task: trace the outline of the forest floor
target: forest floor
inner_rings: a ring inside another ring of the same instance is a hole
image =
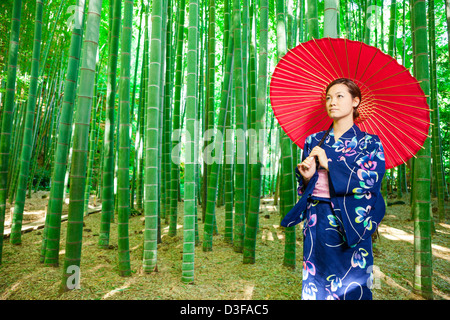
[[[97,245],[101,214],[97,212],[85,217],[84,224],[81,271],[81,288],[60,294],[59,289],[61,281],[67,223],[63,221],[61,231],[60,267],[46,267],[39,262],[43,228],[22,234],[22,246],[11,245],[8,238],[4,238],[3,262],[0,266],[0,300],[92,300],[109,299],[132,300],[205,300],[293,300],[301,298],[302,261],[302,233],[299,225],[297,231],[297,266],[294,270],[283,266],[284,246],[284,233],[279,224],[279,214],[271,199],[262,199],[259,230],[257,237],[256,264],[243,264],[242,254],[234,252],[232,246],[224,241],[224,206],[216,209],[219,234],[214,236],[212,252],[203,252],[201,244],[195,248],[195,280],[193,284],[182,284],[181,273],[183,242],[183,202],[179,203],[178,229],[175,237],[167,236],[168,226],[162,222],[162,243],[158,244],[158,271],[148,274],[142,272],[143,229],[143,215],[131,216],[129,225],[132,277],[122,277],[118,275],[117,260],[117,223],[111,223],[110,249],[99,249]],[[374,244],[375,284],[373,295],[375,300],[410,300],[421,299],[411,291],[414,277],[413,238],[413,223],[410,219],[410,207],[406,204],[395,204],[387,207],[386,215],[378,230],[380,236]],[[433,257],[433,286],[434,300],[450,300],[450,223],[445,223],[436,223],[432,241]],[[48,200],[48,192],[40,191],[27,200],[26,212],[35,212],[34,222],[42,217]],[[199,239],[203,240],[203,223],[199,222]],[[94,212],[101,208],[91,201],[90,210]],[[393,199],[388,202],[400,200],[409,203],[404,199]]]

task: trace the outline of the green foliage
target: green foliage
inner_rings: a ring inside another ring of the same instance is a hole
[[[450,137],[449,128],[450,112],[447,107],[450,102],[450,84],[447,80],[450,75],[445,0],[435,0],[436,26],[436,47],[438,59],[437,71],[438,77],[438,101],[440,108],[440,113],[444,167],[447,183],[450,183]],[[44,18],[42,51],[44,52],[48,43],[53,24],[57,23],[45,67],[45,74],[51,71],[52,58],[61,56],[63,60],[62,65],[66,67],[69,54],[70,41],[62,41],[62,39],[70,39],[70,31],[66,23],[72,12],[67,13],[69,6],[73,5],[72,1],[63,1],[61,17],[55,21],[60,5],[60,1],[49,1]],[[22,20],[21,24],[19,66],[17,77],[17,87],[22,89],[16,93],[16,102],[28,100],[29,73],[31,62],[34,23],[35,1],[27,1],[22,10]],[[403,1],[398,0],[397,5],[396,56],[399,62],[403,63],[402,58],[403,46],[406,52],[405,67],[412,67],[412,47],[409,3],[406,4],[405,29],[405,48],[403,44]],[[13,0],[5,0],[0,2],[0,34],[4,35],[0,38],[0,78],[2,82],[7,82],[6,69],[8,50],[8,42]],[[220,85],[223,78],[223,68],[225,61],[223,54],[223,42],[219,40],[216,44],[215,86],[214,97],[216,114],[215,119],[217,125],[221,94]],[[269,67],[269,73],[273,71],[276,61],[276,17],[274,5],[269,4],[269,41],[268,45]],[[104,53],[109,51],[109,1],[102,1],[102,17],[100,25],[99,46]],[[98,74],[98,94],[102,95],[106,91],[107,77],[107,64],[108,54],[99,54],[101,68]],[[224,21],[224,0],[216,0],[216,39],[223,39]],[[132,51],[137,45],[137,34],[140,10],[142,5],[141,1],[137,1],[134,5],[134,9]],[[384,4],[384,32],[380,32],[384,37],[387,44],[389,13],[389,3]],[[323,26],[324,0],[319,0],[317,6],[319,22],[319,26]],[[364,9],[359,7],[360,2],[352,1],[354,10],[352,17],[358,18],[358,11]],[[345,18],[341,13],[341,36],[345,36]],[[140,90],[140,80],[141,70],[139,66],[137,81],[137,94]],[[142,56],[132,58],[132,67],[136,63],[141,64]],[[134,156],[134,144],[131,144],[130,157],[131,162]],[[98,185],[97,176],[99,172],[95,171],[93,175],[94,184]],[[344,0],[341,4],[341,11],[345,12],[344,4],[348,3]],[[136,119],[132,119],[133,130],[136,131]],[[99,138],[99,145],[101,145],[103,130],[101,130]],[[259,52],[259,34],[257,34],[257,49]],[[0,86],[0,93],[5,92],[4,87]],[[117,71],[120,72],[120,63]],[[2,94],[2,100],[6,96]]]

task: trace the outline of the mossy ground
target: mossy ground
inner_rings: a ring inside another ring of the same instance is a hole
[[[302,260],[302,239],[301,224],[297,229],[297,266],[294,270],[283,266],[284,246],[284,233],[279,224],[278,212],[270,199],[264,199],[260,215],[260,227],[257,235],[256,264],[243,264],[243,254],[234,252],[232,245],[224,241],[224,207],[216,209],[219,234],[214,235],[212,252],[203,252],[201,244],[195,248],[195,280],[193,284],[184,284],[181,280],[181,273],[183,242],[183,202],[179,203],[178,229],[175,237],[168,237],[168,225],[162,222],[162,242],[158,246],[158,272],[142,273],[143,228],[143,215],[131,216],[129,227],[132,275],[128,277],[119,277],[117,265],[117,223],[111,223],[110,249],[100,249],[97,245],[101,213],[92,214],[84,218],[83,244],[81,267],[81,288],[60,294],[60,290],[67,223],[63,222],[61,230],[60,267],[47,267],[39,262],[43,230],[36,230],[22,235],[22,246],[11,245],[8,239],[4,239],[3,263],[0,267],[0,299],[19,300],[37,299],[52,300],[98,300],[102,299],[141,300],[147,299],[156,300],[202,300],[206,299],[223,300],[245,299],[262,300],[295,300],[301,298]],[[420,299],[412,290],[414,275],[413,252],[413,224],[410,218],[410,208],[407,204],[389,206],[379,231],[380,235],[374,246],[377,288],[373,290],[375,300],[388,300]],[[433,290],[435,299],[450,299],[450,225],[445,223],[435,223],[436,232],[433,236]],[[203,224],[199,220],[199,240],[203,239]]]

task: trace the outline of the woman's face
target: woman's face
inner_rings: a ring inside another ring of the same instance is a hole
[[[351,117],[353,120],[353,108],[358,106],[359,101],[358,97],[353,98],[348,89],[346,85],[342,84],[336,84],[331,87],[328,92],[326,96],[326,109],[329,117],[334,120],[338,120],[344,118]]]

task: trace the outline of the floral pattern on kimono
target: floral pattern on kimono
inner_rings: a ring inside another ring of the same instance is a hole
[[[332,129],[321,147],[325,150],[328,159],[330,199],[323,199],[311,196],[318,178],[317,171],[305,187],[297,167],[295,170],[298,183],[298,193],[301,197],[297,203],[281,222],[281,226],[290,227],[304,221],[303,228],[304,237],[302,299],[372,299],[371,290],[373,261],[371,236],[375,231],[385,214],[385,203],[380,190],[381,184],[385,171],[385,159],[382,145],[378,137],[361,131],[358,126],[354,125],[336,141]],[[323,131],[306,137],[303,155],[304,160],[325,134]]]

